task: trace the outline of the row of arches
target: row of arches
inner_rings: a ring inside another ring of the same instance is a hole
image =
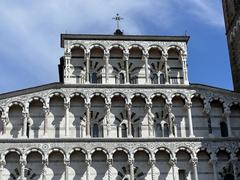
[[[137,148],[132,155],[124,148],[116,148],[110,156],[103,148],[95,148],[89,156],[83,149],[77,148],[71,151],[68,158],[66,160],[66,156],[62,150],[55,148],[49,152],[47,158],[43,155],[41,151],[34,149],[23,156],[17,151],[11,150],[4,155],[1,179],[16,179],[22,176],[28,179],[38,179],[42,178],[51,179],[110,179],[131,179],[132,176],[135,180],[146,179],[167,179],[182,180],[187,179],[189,180],[198,178],[199,179],[224,179],[231,178],[229,180],[237,178],[240,154],[239,151],[236,152],[234,161],[228,151],[224,149],[219,149],[216,154],[209,154],[207,150],[203,149],[198,150],[194,158],[188,149],[182,147],[172,156],[168,150],[160,147],[154,154],[154,156],[150,155],[149,151],[144,148]],[[133,170],[131,173],[131,167]]]
[[[220,137],[239,136],[239,130],[240,106],[235,103],[227,112],[222,101],[216,99],[210,102],[207,110],[203,100],[198,96],[194,96],[191,100],[191,105],[187,100],[180,96],[175,96],[169,105],[164,96],[157,96],[153,97],[150,104],[146,101],[145,97],[138,95],[133,97],[130,104],[126,102],[126,98],[120,94],[113,96],[110,103],[106,105],[104,97],[100,94],[93,96],[89,104],[87,104],[82,96],[73,96],[67,105],[64,101],[64,98],[58,94],[54,94],[50,99],[48,108],[45,107],[43,101],[36,99],[29,104],[28,112],[26,112],[21,104],[13,103],[9,108],[7,116],[7,124],[2,113],[2,121],[0,125],[3,137],[12,137],[16,138],[23,137],[35,138],[44,137],[53,138],[66,137],[110,137],[114,138],[135,137],[186,137],[190,136],[203,137],[210,137],[208,136]]]
[[[87,53],[83,46],[77,45],[72,47],[65,57],[65,75],[64,82],[77,84],[90,83],[123,84],[143,84],[147,83],[156,84],[188,84],[186,61],[186,56],[181,49],[175,46],[170,46],[166,54],[160,46],[151,46],[147,54],[140,45],[131,46],[131,47],[127,52],[120,46],[113,46],[107,53],[103,46],[99,45],[93,46]]]

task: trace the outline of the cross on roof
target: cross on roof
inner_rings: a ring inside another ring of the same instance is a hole
[[[117,22],[117,29],[120,29],[120,21],[124,19],[123,18],[119,16],[118,12],[115,17],[111,18]]]

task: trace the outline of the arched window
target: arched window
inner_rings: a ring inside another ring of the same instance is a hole
[[[155,136],[157,137],[161,137],[162,130],[161,125],[159,122],[157,125],[156,123],[155,132]]]
[[[221,122],[220,124],[221,134],[222,137],[228,137],[228,131],[227,124],[225,122]]]
[[[125,82],[125,78],[124,73],[120,73],[119,76],[119,82],[120,84],[124,84]]]
[[[123,137],[127,137],[127,129],[126,124],[122,124],[121,127],[122,138]]]
[[[160,84],[164,84],[165,82],[165,78],[163,73],[161,73],[160,76]]]
[[[169,129],[168,124],[164,124],[164,137],[169,137]]]
[[[96,124],[94,124],[93,127],[93,137],[98,137],[99,133],[98,125]]]
[[[97,73],[95,72],[92,73],[91,82],[93,83],[97,83]]]
[[[155,72],[152,76],[152,84],[158,84],[158,76]]]

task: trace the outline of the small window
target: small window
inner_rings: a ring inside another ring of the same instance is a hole
[[[164,124],[164,137],[169,137],[169,129],[168,124]]]
[[[126,124],[122,124],[121,127],[122,137],[127,137],[127,129]]]
[[[155,72],[152,76],[152,84],[158,84],[158,76]]]
[[[160,76],[160,84],[164,84],[165,83],[165,79],[164,74],[161,73]]]
[[[120,84],[124,84],[125,82],[125,78],[124,73],[120,73],[119,76],[119,80]]]
[[[228,137],[228,131],[227,124],[225,122],[221,122],[220,124],[221,134],[222,137]]]
[[[98,125],[96,124],[94,124],[93,129],[93,137],[98,137],[99,133]]]
[[[95,71],[93,74],[92,72],[91,82],[93,83],[97,83],[98,78],[97,77],[97,73]]]
[[[179,180],[186,180],[186,171],[184,170],[178,170],[179,178]]]
[[[158,123],[155,128],[155,136],[157,137],[161,137],[162,130],[161,125],[162,124]]]

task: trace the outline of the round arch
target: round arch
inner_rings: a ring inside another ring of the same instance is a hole
[[[187,54],[183,48],[177,45],[171,45],[167,47],[167,52],[169,52],[169,50],[173,49],[178,51],[179,55],[182,55]]]
[[[123,45],[117,43],[110,45],[110,47],[108,49],[109,53],[112,49],[113,48],[118,48],[122,50],[124,53],[126,51],[125,47]]]
[[[67,102],[67,99],[65,95],[61,92],[53,92],[49,94],[48,97],[47,103],[49,104],[50,100],[53,96],[59,96],[59,97],[63,98],[64,102]]]
[[[177,150],[175,152],[176,155],[179,151],[186,151],[188,154],[189,152],[189,154],[191,158],[196,157],[193,155],[195,155],[193,151],[189,148],[187,147],[182,147],[184,146],[177,148]]]
[[[25,153],[26,157],[27,156],[31,153],[33,152],[37,152],[42,156],[42,160],[44,160],[45,155],[43,151],[41,149],[37,148],[32,148],[28,149]]]
[[[87,103],[87,98],[83,93],[79,92],[75,92],[71,94],[70,94],[69,98],[70,96],[70,102],[72,98],[76,97],[80,97],[85,101],[83,102]]]
[[[111,154],[114,155],[114,153],[116,153],[118,151],[122,151],[127,154],[128,158],[130,158],[130,151],[127,149],[123,147],[118,147],[114,149]]]
[[[101,147],[97,147],[93,149],[92,149],[90,153],[91,157],[93,153],[94,154],[96,151],[103,151],[101,152],[105,153],[106,157],[108,158],[109,157],[109,153],[108,152],[105,148]]]
[[[71,52],[73,48],[79,48],[83,49],[84,53],[87,53],[87,49],[83,44],[79,43],[74,43],[74,45],[73,43],[70,47]]]
[[[139,92],[135,93],[132,95],[131,95],[130,99],[132,103],[132,99],[135,97],[139,97],[139,96],[143,98],[145,101],[145,103],[148,103],[149,101],[148,97],[144,94],[142,93],[137,93]]]
[[[159,45],[155,44],[151,44],[153,45],[150,45],[147,49],[148,54],[150,50],[153,49],[158,49],[163,55],[165,52],[164,48]]]
[[[5,158],[7,154],[13,152],[17,153],[20,157],[22,154],[21,150],[16,148],[10,148],[6,150],[3,154],[3,155]]]
[[[138,147],[134,149],[133,152],[133,157],[137,151],[143,151],[148,154],[149,158],[149,160],[153,159],[151,151],[145,147]]]
[[[152,101],[155,97],[162,97],[165,101],[166,103],[170,101],[169,100],[166,94],[157,92],[158,93],[155,93],[150,96],[150,100]]]
[[[8,113],[10,108],[15,105],[17,105],[21,107],[23,112],[24,111],[26,110],[25,106],[22,102],[18,101],[13,101],[9,103],[8,103],[6,112]]]
[[[182,93],[174,93],[173,95],[172,93],[171,99],[171,103],[172,101],[175,97],[179,97],[183,99],[185,104],[186,102],[187,104],[188,100],[187,96]]]
[[[108,104],[109,103],[106,95],[100,92],[95,92],[89,96],[90,102],[94,96],[99,96],[103,98],[105,102],[105,104]]]
[[[122,97],[125,101],[126,104],[128,101],[127,97],[124,93],[118,92],[114,92],[114,93],[110,95],[110,100],[113,100],[111,99],[117,96],[118,96]]]
[[[65,160],[66,158],[66,153],[63,149],[58,147],[58,149],[56,146],[55,148],[51,148],[48,152],[47,155],[49,156],[51,153],[56,152],[60,152],[63,156]]]
[[[128,49],[128,53],[132,48],[137,48],[141,50],[142,54],[146,54],[146,52],[143,46],[138,44],[134,44],[130,45],[127,49]]]
[[[103,50],[103,53],[107,53],[107,50],[105,46],[99,43],[95,43],[91,45],[90,44],[89,50],[91,53],[92,49],[97,48],[99,48]]]
[[[33,96],[35,97],[31,97],[28,101],[28,108],[30,106],[31,102],[36,101],[40,101],[42,103],[43,107],[46,107],[46,103],[44,98],[43,100],[43,98],[38,96]]]
[[[171,159],[172,157],[173,159],[174,155],[173,153],[169,148],[165,147],[159,147],[152,152],[154,152],[154,156],[155,156],[157,152],[162,151],[164,151],[168,153]]]

